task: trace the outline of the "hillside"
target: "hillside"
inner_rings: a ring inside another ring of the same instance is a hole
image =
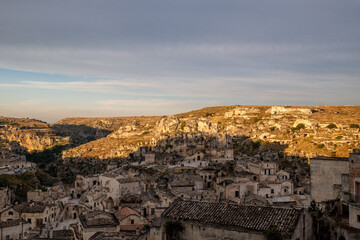
[[[262,144],[269,142],[278,142],[287,146],[285,154],[309,157],[317,155],[338,156],[347,157],[349,152],[359,147],[360,106],[334,106],[312,107],[286,106],[227,106],[223,107],[211,107],[166,117],[132,118],[127,118],[112,121],[118,121],[117,129],[107,136],[68,150],[63,153],[63,158],[82,157],[102,159],[107,159],[125,157],[130,153],[136,151],[139,147],[149,145],[152,138],[158,140],[166,136],[173,136],[186,133],[190,134],[199,133],[213,135],[225,131],[232,136],[246,136],[255,141],[260,139]],[[88,119],[66,119],[67,124],[76,125],[80,123],[88,126],[100,128],[110,119]],[[108,129],[115,130],[116,123],[107,123]]]
[[[140,147],[149,145],[152,139],[158,140],[166,136],[174,136],[178,134],[191,134],[198,133],[212,135],[224,132],[232,136],[246,136],[255,141],[260,139],[262,143],[271,142],[278,142],[287,146],[285,150],[285,154],[311,157],[316,155],[339,156],[345,157],[355,148],[359,147],[360,106],[329,106],[317,107],[279,106],[225,106],[223,107],[211,107],[171,116],[155,117],[129,117],[107,118],[69,118],[63,119],[53,125],[35,119],[21,119],[0,117],[0,138],[2,142],[11,142],[18,143],[24,152],[41,151],[58,146],[67,146],[63,154],[63,158],[83,157],[101,159],[108,159],[125,157]]]

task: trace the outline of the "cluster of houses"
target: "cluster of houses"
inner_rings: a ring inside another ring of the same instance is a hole
[[[10,174],[23,173],[27,171],[28,170],[32,170],[36,168],[36,164],[26,161],[26,156],[21,154],[16,153],[10,149],[6,148],[0,148],[0,174]]]
[[[0,240],[21,239],[77,239],[81,240],[120,239],[160,240],[171,239],[283,239],[306,240],[313,239],[316,226],[320,226],[308,209],[312,207],[311,200],[315,200],[325,212],[334,212],[335,216],[348,220],[348,225],[341,225],[329,230],[331,239],[351,240],[360,238],[360,151],[355,150],[348,159],[318,157],[311,159],[311,193],[305,186],[301,186],[293,179],[294,175],[280,167],[276,157],[264,159],[257,157],[244,159],[235,157],[230,137],[225,134],[214,137],[207,138],[202,135],[189,135],[169,140],[164,138],[148,147],[141,148],[131,156],[132,161],[122,164],[111,163],[105,173],[85,176],[78,175],[73,186],[56,185],[43,191],[35,190],[27,193],[27,203],[13,203],[11,190],[7,188],[0,189]]]

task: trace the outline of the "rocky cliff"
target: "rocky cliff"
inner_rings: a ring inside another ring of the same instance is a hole
[[[139,147],[149,145],[151,141],[160,139],[164,136],[174,136],[178,134],[199,134],[214,135],[225,132],[232,136],[246,136],[260,144],[277,142],[285,146],[285,154],[307,157],[311,157],[316,155],[341,156],[347,157],[352,150],[360,147],[359,140],[360,106],[335,106],[313,107],[283,106],[227,106],[225,107],[212,107],[176,115],[163,117],[125,118],[115,124],[111,122],[107,124],[109,131],[115,130],[105,137],[68,150],[63,152],[63,158],[82,157],[105,159],[125,157],[130,153],[136,151]],[[97,128],[104,128],[102,122],[108,122],[110,119],[81,119],[80,123]],[[73,119],[67,119],[67,124],[74,125]]]

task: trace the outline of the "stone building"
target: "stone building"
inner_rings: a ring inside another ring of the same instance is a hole
[[[120,226],[118,221],[114,214],[99,211],[95,211],[82,215],[80,215],[79,220],[80,220],[78,225],[79,227],[79,233],[82,239],[85,240],[89,240],[92,236],[98,232],[119,232],[120,230]]]
[[[32,191],[27,192],[27,201],[30,202],[41,202],[50,197],[50,192],[48,191],[34,190]]]
[[[151,152],[152,153],[146,153],[145,156],[145,162],[143,163],[147,164],[151,164],[155,163],[156,159],[155,153]]]
[[[60,210],[57,206],[53,205],[44,204],[38,203],[23,203],[21,204],[16,205],[11,209],[13,209],[19,213],[21,218],[28,222],[30,224],[30,228],[32,229],[39,228],[44,226],[46,227],[56,220]]]
[[[0,187],[0,211],[6,207],[11,205],[12,199],[12,195],[13,195],[11,190],[7,187]]]
[[[9,240],[22,239],[26,239],[26,238],[28,234],[29,225],[26,221],[18,219],[17,220],[13,220],[7,221],[4,222],[0,221],[0,240]]]
[[[120,231],[130,232],[137,233],[146,225],[144,224],[149,224],[149,222],[147,219],[140,215],[140,213],[130,208],[126,207],[125,207],[123,208],[122,208],[116,212],[115,211],[115,215],[118,220],[120,224]]]
[[[349,158],[329,157],[318,157],[311,158],[310,163],[310,168],[311,190],[311,198],[318,202],[335,199],[340,196],[341,190],[341,184],[342,174],[349,174]]]
[[[99,175],[90,175],[86,176],[78,175],[76,176],[75,185],[75,189],[79,192],[91,189],[94,186],[99,185]]]
[[[198,240],[205,239],[209,240],[228,239],[247,239],[266,240],[265,232],[272,230],[282,235],[286,239],[296,239],[312,240],[312,220],[310,215],[303,209],[256,206],[234,204],[222,203],[216,203],[188,201],[178,199],[162,215],[162,223],[161,236],[157,239],[164,239],[168,233],[166,227],[167,222],[171,222],[182,225],[183,229],[179,234],[181,238],[189,240]]]
[[[350,154],[349,159],[349,173],[348,171],[349,177],[349,192],[351,201],[353,201],[357,203],[360,203],[360,149],[356,149],[353,153]]]

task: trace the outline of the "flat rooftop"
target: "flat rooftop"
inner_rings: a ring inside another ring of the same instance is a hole
[[[310,159],[311,161],[316,160],[332,161],[349,161],[349,158],[339,157],[335,157],[321,156],[317,156],[315,157]]]

